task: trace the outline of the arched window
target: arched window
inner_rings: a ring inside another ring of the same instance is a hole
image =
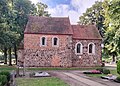
[[[53,46],[54,44],[56,47],[58,40],[57,38],[56,38],[54,38]]]
[[[83,48],[81,43],[77,43],[75,46],[75,53],[78,54],[82,54],[82,48]]]
[[[46,38],[45,37],[41,37],[41,38],[40,42],[41,46],[46,46]]]
[[[57,37],[53,37],[52,40],[52,46],[58,46],[59,44],[59,39]]]
[[[88,46],[88,53],[91,54],[95,54],[95,44],[93,43],[89,43]]]

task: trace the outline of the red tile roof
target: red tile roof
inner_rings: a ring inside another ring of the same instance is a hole
[[[72,25],[73,33],[73,38],[76,39],[102,39],[97,29],[94,25]]]
[[[33,16],[29,16],[29,19],[25,30],[24,33],[38,33],[53,34],[73,34],[72,31],[72,30],[69,19],[68,17],[59,18],[57,17],[43,17]]]
[[[97,28],[93,25],[72,25],[71,26],[70,21],[68,17],[43,17],[33,16],[29,16],[29,19],[25,30],[24,33],[37,34],[65,34],[69,35],[69,34],[73,35],[73,38],[76,39],[102,39],[99,33]]]

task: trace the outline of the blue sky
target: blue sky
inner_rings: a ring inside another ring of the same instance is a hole
[[[83,13],[85,12],[87,8],[91,7],[95,2],[95,1],[99,1],[97,0],[30,0],[34,3],[41,2],[47,4],[48,6],[48,8],[46,10],[50,13],[52,17],[68,17],[68,15],[72,24],[77,24],[77,23],[79,20],[79,18],[82,14]],[[103,0],[98,0],[101,1]]]

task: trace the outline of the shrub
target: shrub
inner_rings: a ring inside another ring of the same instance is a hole
[[[120,74],[120,59],[117,63],[117,73]]]
[[[108,69],[103,69],[103,74],[110,74],[110,70]]]
[[[0,86],[4,86],[8,81],[7,80],[7,76],[5,75],[0,75]]]
[[[120,77],[119,75],[116,79],[116,80],[120,81]]]
[[[10,73],[7,71],[2,71],[1,70],[0,75],[5,75],[6,76],[8,81],[10,81]]]
[[[95,69],[103,73],[104,68],[99,68]]]

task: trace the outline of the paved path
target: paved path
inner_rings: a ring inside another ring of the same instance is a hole
[[[64,75],[65,71],[63,72],[64,71],[56,72],[58,71],[54,71],[50,73],[53,74],[51,75],[57,77],[61,79],[65,82],[70,86],[90,86],[86,84],[71,77],[65,74]]]
[[[89,86],[107,86],[94,81],[81,77],[78,76],[74,74],[65,72],[63,73],[66,74],[66,75],[79,81],[88,85]]]
[[[61,79],[65,82],[70,86],[120,86],[120,84],[112,81],[99,78],[91,77],[89,77],[83,74],[83,71],[75,70],[76,71],[71,71],[65,70],[67,71],[46,71],[51,74],[51,76],[60,78]],[[30,71],[26,73],[26,77],[28,77],[29,73],[30,73],[34,71]]]

